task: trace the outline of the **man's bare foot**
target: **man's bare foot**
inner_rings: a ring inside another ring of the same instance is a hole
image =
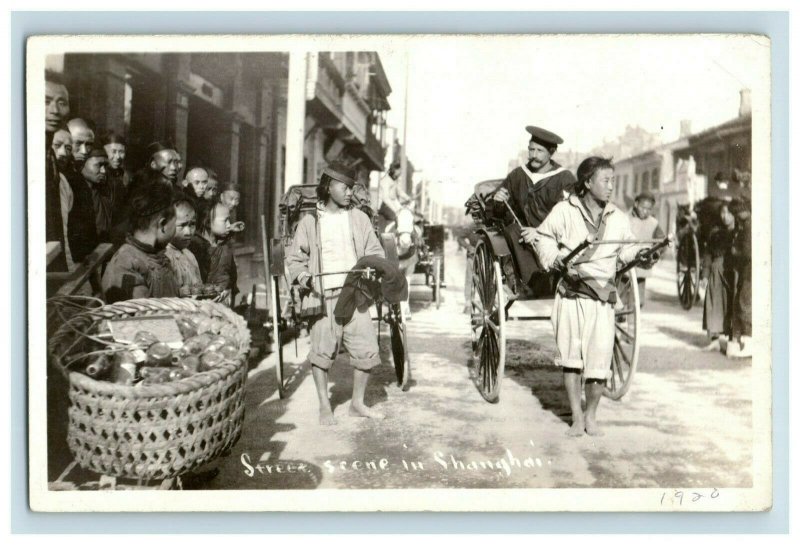
[[[336,424],[336,421],[332,412],[330,409],[320,409],[319,416],[319,421],[320,425],[327,426],[332,426]]]
[[[358,417],[362,417],[380,420],[385,418],[384,414],[378,411],[361,404],[357,404],[351,403],[349,411],[350,416]]]
[[[584,435],[584,423],[583,419],[575,419],[571,427],[566,431],[566,435],[573,437],[578,437]]]
[[[585,418],[585,430],[588,435],[593,436],[603,436],[604,432],[600,429],[596,422],[594,418],[587,415]]]

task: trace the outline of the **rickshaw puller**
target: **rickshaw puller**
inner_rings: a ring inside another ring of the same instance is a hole
[[[335,424],[328,394],[328,373],[342,345],[350,356],[350,364],[354,368],[353,395],[349,411],[351,415],[378,419],[383,418],[383,414],[364,405],[364,398],[370,370],[381,363],[376,333],[368,308],[355,310],[350,320],[342,325],[335,320],[335,309],[348,271],[354,267],[358,260],[366,256],[386,257],[384,251],[366,214],[350,206],[356,177],[355,170],[339,162],[332,162],[323,170],[317,190],[317,218],[312,214],[305,215],[298,224],[286,260],[291,282],[302,286],[301,316],[311,318],[311,349],[308,356],[320,404],[320,423],[324,425]],[[343,270],[343,274],[328,274]]]
[[[551,318],[559,355],[558,363],[562,366],[565,386],[574,420],[567,435],[603,435],[596,422],[596,413],[605,383],[610,375],[615,336],[616,273],[618,261],[629,263],[647,250],[633,244],[600,244],[591,246],[576,258],[573,264],[564,264],[565,257],[591,233],[597,240],[634,240],[628,215],[609,202],[613,189],[613,166],[609,159],[590,157],[579,164],[576,192],[565,201],[558,203],[538,229],[539,235],[535,247],[543,268],[561,270],[565,274],[558,285]],[[584,414],[581,406],[581,376],[585,377],[587,408]],[[653,266],[650,260],[644,266]]]

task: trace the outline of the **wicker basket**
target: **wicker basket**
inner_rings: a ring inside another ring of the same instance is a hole
[[[212,460],[230,448],[240,438],[244,414],[244,387],[247,375],[246,355],[249,349],[250,335],[243,319],[225,306],[208,301],[171,298],[167,299],[136,299],[105,306],[74,317],[51,337],[49,348],[51,355],[68,376],[70,407],[67,439],[69,447],[80,466],[103,475],[141,480],[161,480],[176,477]],[[95,380],[81,373],[68,371],[64,366],[67,356],[81,350],[76,331],[91,331],[100,320],[155,314],[166,314],[211,318],[221,334],[237,340],[239,352],[235,362],[221,364],[209,371],[169,383],[133,386]]]

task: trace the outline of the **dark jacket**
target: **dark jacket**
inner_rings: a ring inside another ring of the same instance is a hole
[[[567,170],[560,171],[533,184],[526,172],[526,167],[521,167],[516,168],[509,173],[498,189],[504,188],[508,190],[510,196],[508,203],[524,226],[533,227],[538,227],[556,204],[566,198],[566,194],[572,192],[577,181],[572,173]],[[494,201],[490,195],[487,201],[487,211],[493,217],[503,218],[505,224],[513,223],[513,217],[508,211],[504,204]],[[561,167],[554,162],[554,171]]]
[[[91,190],[81,175],[73,171],[66,173],[68,181],[73,192],[73,205],[68,216],[68,239],[73,261],[77,263],[82,262],[95,248],[99,242],[96,226],[94,207]]]
[[[205,237],[195,234],[189,245],[189,249],[194,255],[197,260],[203,282],[207,284],[215,284],[223,286],[223,289],[230,289],[235,291],[238,277],[233,250],[233,245],[229,239],[214,247]]]
[[[67,271],[65,252],[65,241],[61,213],[60,178],[55,156],[51,147],[53,133],[47,132],[46,136],[45,171],[45,199],[46,241],[57,241],[61,243],[61,252],[53,262],[47,267],[47,271]]]

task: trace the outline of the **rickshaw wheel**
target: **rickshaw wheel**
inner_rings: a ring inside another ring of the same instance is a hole
[[[433,270],[433,280],[432,293],[436,308],[436,309],[440,309],[442,295],[441,292],[441,271],[442,267],[441,258],[435,257],[432,262]]]
[[[271,288],[271,301],[273,352],[277,352],[278,360],[275,365],[277,383],[278,387],[279,398],[282,399],[286,397],[286,393],[284,369],[285,364],[284,349],[284,345],[282,337],[283,332],[280,327],[281,314],[280,295],[280,276],[273,276],[273,280]]]
[[[471,319],[474,373],[473,379],[483,398],[488,402],[497,403],[499,397],[505,362],[505,296],[502,283],[502,275],[499,261],[491,255],[490,247],[486,239],[482,239],[477,244],[473,258],[473,275],[471,297]]]
[[[410,378],[411,368],[409,355],[407,345],[406,325],[400,304],[390,304],[387,317],[387,321],[389,325],[390,339],[390,344],[397,382],[398,387],[404,390],[407,388]]]
[[[686,310],[690,310],[699,299],[700,266],[699,245],[697,238],[694,232],[688,232],[681,237],[676,260],[676,272],[677,288],[680,302],[682,307]]]
[[[611,377],[606,383],[603,394],[607,397],[619,401],[628,391],[632,383],[637,368],[640,344],[639,340],[640,322],[640,301],[635,268],[632,268],[623,275],[618,277],[616,282],[617,288],[618,302],[615,308],[615,334],[611,365]]]

